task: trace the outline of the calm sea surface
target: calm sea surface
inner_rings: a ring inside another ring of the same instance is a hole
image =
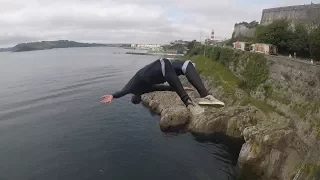
[[[100,104],[100,96],[120,90],[138,69],[155,60],[156,56],[134,56],[124,54],[125,50],[117,48],[70,48],[16,53],[0,53],[0,180],[107,180],[123,180],[127,179],[148,180],[166,179],[181,180],[191,179],[204,180],[220,180],[233,179],[234,170],[232,148],[218,142],[200,140],[189,134],[169,134],[161,132],[158,125],[158,118],[141,105],[131,105],[129,95],[120,99],[116,99],[109,105]]]

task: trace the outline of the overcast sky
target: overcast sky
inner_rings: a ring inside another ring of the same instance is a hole
[[[119,43],[167,43],[172,40],[179,39],[190,40],[195,39],[199,40],[202,33],[202,39],[209,36],[210,31],[214,28],[217,39],[231,38],[234,24],[238,22],[255,20],[260,22],[262,9],[288,5],[310,4],[311,0],[0,0],[0,47],[11,46],[21,42],[64,39],[73,40],[84,42]],[[320,0],[314,0],[313,3],[319,3]]]

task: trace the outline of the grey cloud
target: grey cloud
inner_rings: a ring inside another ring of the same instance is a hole
[[[21,3],[14,1],[6,1],[0,0],[0,12],[3,13],[9,13],[13,12],[18,11],[24,8],[24,5]]]
[[[258,4],[240,6],[241,2],[233,0],[218,1],[206,0],[199,0],[195,2],[194,0],[89,0],[91,1],[77,0],[0,0],[0,46],[5,46],[21,42],[42,40],[68,39],[73,40],[93,42],[116,42],[165,43],[178,38],[190,40],[195,39],[199,39],[201,34],[202,38],[208,37],[212,28],[214,28],[216,33],[216,37],[223,38],[231,36],[234,23],[241,21],[261,20],[261,9],[268,7],[276,6],[276,4]],[[178,18],[173,17],[169,13],[176,13],[182,16]],[[278,4],[288,4],[290,0],[284,0],[277,3]],[[299,0],[294,0],[298,3]]]

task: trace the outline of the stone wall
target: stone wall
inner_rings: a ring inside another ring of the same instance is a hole
[[[263,11],[261,20],[260,24],[265,25],[272,23],[275,20],[285,19],[290,20],[296,22],[302,22],[312,24],[312,23],[316,24],[320,24],[320,4],[307,4],[309,5],[304,5],[292,6],[275,8],[265,9]]]

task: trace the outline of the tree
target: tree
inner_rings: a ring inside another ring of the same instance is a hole
[[[197,43],[196,40],[194,40],[190,42],[187,47],[189,50],[193,49],[195,44]]]
[[[213,43],[214,42],[210,40],[212,39],[207,38],[206,40],[205,38],[205,45],[209,45]]]
[[[277,20],[279,21],[275,21],[270,24],[266,26],[258,26],[255,32],[255,41],[260,43],[264,43],[273,44],[278,46],[279,52],[287,52],[288,50],[288,44],[293,35],[292,36],[292,31],[289,30],[289,23],[285,20]]]
[[[309,38],[310,46],[310,50],[311,58],[312,58],[317,61],[320,61],[320,27],[318,27],[313,30],[312,31],[310,34]]]
[[[166,51],[170,49],[171,45],[163,45],[162,47],[164,51]]]
[[[246,22],[242,22],[238,23],[235,24],[235,27],[239,25],[243,25],[247,28],[254,28],[258,26],[259,24],[259,22],[255,21],[251,21],[250,23]]]
[[[301,56],[309,56],[309,43],[308,32],[307,27],[303,24],[299,23],[301,24],[296,24],[293,30],[287,33],[290,33],[288,34],[290,38],[288,40],[288,51],[291,52],[295,52]]]

